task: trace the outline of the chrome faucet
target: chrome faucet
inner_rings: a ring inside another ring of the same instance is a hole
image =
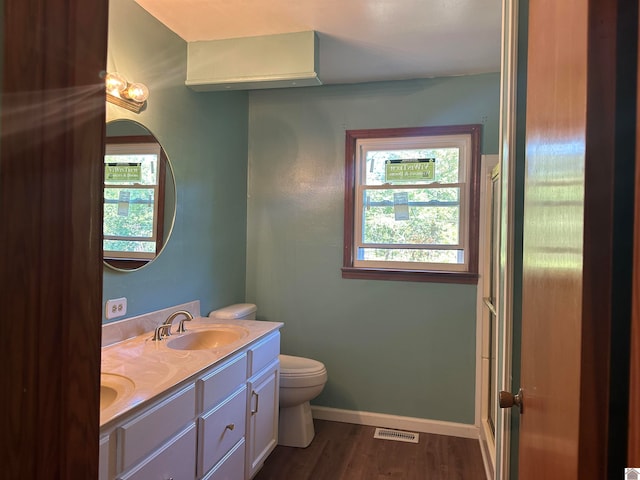
[[[185,321],[192,321],[193,317],[191,313],[185,310],[181,310],[172,313],[161,325],[156,328],[154,334],[153,341],[158,341],[162,339],[171,335],[171,328],[173,320],[177,317],[181,315],[185,315],[185,318],[181,319],[178,326],[177,332],[182,333],[186,331],[186,329],[184,325]]]

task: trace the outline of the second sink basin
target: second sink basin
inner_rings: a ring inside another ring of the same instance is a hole
[[[246,328],[237,326],[217,326],[203,330],[188,332],[181,336],[167,341],[167,347],[178,350],[195,350],[212,349],[224,346],[234,342],[248,335],[249,331]]]
[[[129,396],[133,391],[136,385],[128,378],[120,375],[107,373],[101,373],[100,398],[100,410],[107,408],[117,400],[119,400]]]

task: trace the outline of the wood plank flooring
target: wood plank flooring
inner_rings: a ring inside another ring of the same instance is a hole
[[[375,427],[327,421],[315,420],[316,436],[310,446],[305,449],[277,446],[253,480],[369,480],[390,479],[413,480],[485,480],[485,473],[478,440],[421,433],[418,444],[378,439],[373,438]]]

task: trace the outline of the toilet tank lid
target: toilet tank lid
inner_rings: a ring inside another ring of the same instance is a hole
[[[244,304],[236,304],[232,305],[210,312],[209,316],[210,318],[233,319],[242,318],[252,313],[256,312],[256,305],[254,304],[242,303]]]
[[[279,355],[281,374],[289,375],[296,374],[302,375],[316,374],[326,370],[326,369],[323,363],[313,359],[302,357],[281,354]]]

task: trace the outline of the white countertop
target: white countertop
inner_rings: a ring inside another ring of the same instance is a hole
[[[113,403],[100,411],[100,424],[102,429],[115,420],[157,396],[198,374],[209,367],[225,360],[235,353],[269,333],[277,330],[284,325],[278,322],[243,320],[214,320],[204,317],[198,317],[185,325],[188,331],[184,334],[173,333],[170,339],[216,325],[225,326],[232,325],[244,327],[249,331],[248,335],[234,342],[214,349],[200,350],[175,350],[167,346],[168,340],[152,341],[153,331],[102,348],[101,373],[106,380],[120,379],[123,387],[121,393]],[[172,329],[175,333],[178,321]]]

